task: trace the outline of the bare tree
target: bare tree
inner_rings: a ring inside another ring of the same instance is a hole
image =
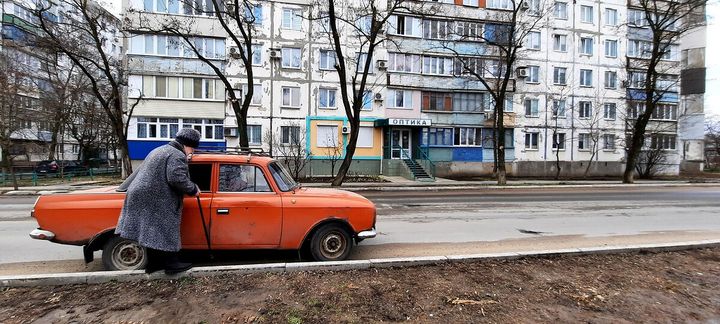
[[[34,91],[33,83],[28,68],[19,64],[17,49],[10,45],[6,44],[0,54],[0,150],[3,173],[10,174],[15,190],[18,186],[13,165],[13,161],[17,156],[25,154],[25,148],[18,142],[25,138],[24,133],[30,128],[29,122],[33,113],[23,104]]]
[[[385,42],[392,41],[384,34],[391,18],[399,13],[421,13],[425,11],[423,3],[406,0],[390,0],[385,2],[372,0],[340,1],[330,0],[318,0],[315,5],[318,16],[327,30],[327,37],[333,49],[335,60],[334,66],[339,78],[341,99],[343,108],[350,127],[349,138],[346,145],[344,157],[337,174],[332,182],[332,186],[341,186],[349,170],[356,150],[360,127],[361,111],[367,100],[367,93],[374,83],[369,76],[374,62],[373,58],[379,46]]]
[[[265,141],[271,144],[274,150],[278,154],[272,154],[283,162],[294,179],[300,179],[304,172],[306,165],[310,162],[311,153],[305,149],[306,137],[304,128],[298,123],[290,123],[285,126],[282,126],[279,131],[273,132],[272,130],[268,130],[265,135]]]
[[[629,129],[630,137],[626,151],[627,155],[625,170],[623,176],[623,183],[633,183],[639,156],[644,144],[647,131],[647,125],[660,102],[665,96],[673,82],[662,82],[662,76],[673,71],[677,64],[663,61],[669,57],[677,54],[674,49],[683,34],[690,30],[705,24],[704,10],[707,0],[684,0],[672,1],[634,0],[629,3],[629,10],[635,10],[636,15],[630,18],[629,27],[645,28],[648,33],[649,39],[640,41],[634,44],[629,44],[630,48],[635,47],[637,59],[629,60],[629,67],[638,70],[636,78],[642,79],[642,98],[637,98],[644,103],[644,110],[639,114]]]
[[[486,17],[480,17],[473,19],[478,23],[483,23],[485,27],[483,32],[458,34],[448,43],[444,47],[452,52],[456,58],[455,63],[459,69],[459,74],[480,82],[490,95],[493,108],[491,114],[488,118],[493,121],[494,169],[498,185],[505,185],[507,181],[505,162],[506,151],[505,134],[506,130],[505,117],[510,115],[506,110],[507,103],[505,99],[515,91],[515,82],[514,73],[523,56],[524,47],[530,34],[542,26],[549,11],[550,6],[541,2],[533,2],[525,0],[510,0],[511,7],[506,10],[492,12]],[[455,44],[464,41],[483,41],[485,46],[477,46],[475,52],[468,52],[467,47],[460,47]]]
[[[231,0],[226,2],[215,0],[211,1],[183,1],[186,10],[190,10],[195,16],[186,16],[147,14],[141,11],[130,11],[137,16],[136,25],[131,27],[136,30],[169,35],[180,38],[179,44],[171,44],[176,46],[181,45],[211,69],[223,84],[238,125],[238,138],[240,147],[249,147],[249,142],[247,130],[247,117],[254,93],[253,46],[257,31],[257,24],[262,22],[262,17],[254,10],[264,1],[256,0]],[[208,18],[216,22],[227,35],[233,45],[227,59],[218,55],[208,55],[196,41],[195,35],[199,35],[198,28],[206,28]],[[247,89],[243,89],[242,98],[238,97],[226,71],[225,62],[232,64],[237,63],[242,65]]]
[[[95,2],[90,0],[59,0],[54,2],[40,2],[35,12],[42,35],[39,41],[43,42],[45,46],[65,56],[73,63],[89,81],[92,92],[101,107],[109,119],[115,137],[117,137],[125,176],[133,172],[128,152],[127,135],[127,122],[132,114],[132,109],[123,102],[126,95],[127,81],[120,58],[108,53],[107,42],[111,35],[118,32],[115,28],[119,25],[119,21]]]
[[[707,164],[707,168],[711,169],[720,167],[720,119],[716,116],[712,116],[707,119],[705,127],[705,159]]]

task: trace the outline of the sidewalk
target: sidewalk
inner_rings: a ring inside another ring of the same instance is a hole
[[[339,189],[351,191],[392,191],[441,190],[501,189],[524,188],[562,188],[585,187],[655,187],[678,186],[720,186],[720,179],[716,178],[665,180],[638,180],[633,184],[622,184],[620,179],[614,180],[548,180],[526,179],[508,179],[506,186],[498,186],[494,180],[461,181],[442,178],[438,178],[433,182],[421,182],[395,176],[380,176],[387,182],[345,182]],[[19,187],[19,190],[15,190],[11,187],[0,187],[0,195],[40,195],[56,193],[62,193],[108,186],[105,181],[86,181],[58,185],[40,186],[31,186]],[[331,188],[330,183],[302,183],[303,187]]]

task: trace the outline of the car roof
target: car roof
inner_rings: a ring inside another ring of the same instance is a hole
[[[261,164],[267,164],[276,160],[272,158],[267,156],[262,156],[242,154],[229,154],[207,153],[194,153],[192,157],[191,162],[229,162],[233,163],[242,162],[251,162]]]

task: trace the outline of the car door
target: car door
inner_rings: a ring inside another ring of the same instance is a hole
[[[192,181],[197,184],[201,191],[200,197],[203,213],[201,218],[200,211],[196,197],[184,196],[181,229],[181,239],[183,248],[190,249],[203,249],[207,248],[206,238],[204,232],[202,220],[204,217],[206,227],[210,224],[211,206],[213,195],[212,189],[213,167],[213,163],[189,163],[189,174]]]
[[[262,248],[279,246],[282,226],[282,205],[281,196],[275,192],[269,184],[269,178],[258,165],[244,164],[220,163],[218,177],[218,189],[213,198],[211,211],[213,219],[212,233],[213,245],[219,248]]]

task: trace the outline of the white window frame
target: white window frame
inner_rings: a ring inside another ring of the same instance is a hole
[[[526,82],[527,83],[540,83],[540,66],[536,66],[530,65],[528,67],[527,65],[528,75]]]
[[[566,133],[553,133],[553,139],[551,148],[554,150],[564,151],[566,147]]]
[[[563,52],[563,53],[567,52],[567,35],[563,34],[553,34],[553,51],[558,52]]]
[[[528,33],[528,49],[533,50],[541,50],[541,32],[537,31],[532,31]]]
[[[603,117],[606,120],[616,120],[617,116],[617,104],[615,103],[604,103],[603,108],[604,106],[604,110]]]
[[[617,89],[617,72],[615,71],[605,71],[604,76],[604,87],[607,89]]]
[[[605,46],[605,57],[615,58],[617,57],[618,49],[618,41],[616,40],[605,40],[604,44]]]
[[[615,134],[604,134],[603,137],[603,150],[610,151],[612,151],[616,149],[615,140]]]
[[[580,87],[593,87],[593,70],[589,69],[580,69]]]
[[[554,67],[553,72],[553,84],[556,85],[567,85],[567,68],[565,67]],[[560,77],[561,73],[559,72],[562,72],[562,80],[560,80]]]
[[[580,8],[580,19],[581,23],[585,23],[594,24],[594,6],[581,5]]]
[[[566,20],[568,19],[568,3],[566,2],[561,1],[557,1],[554,3],[553,12],[553,17],[557,19]]]
[[[360,126],[359,130],[358,139],[356,147],[361,148],[374,148],[374,127],[366,126]]]
[[[525,116],[526,117],[530,118],[539,117],[539,99],[537,98],[527,98],[524,100]]]
[[[540,133],[538,132],[527,132],[525,134],[524,147],[526,151],[535,151],[539,149],[540,137]],[[534,141],[533,140],[534,137]]]
[[[317,131],[316,136],[316,146],[319,148],[335,148],[341,146],[338,130],[338,125],[317,125],[316,127]]]
[[[581,151],[589,151],[591,148],[590,142],[592,141],[591,137],[589,133],[579,133],[578,136],[578,150]]]
[[[303,22],[302,10],[293,8],[283,8],[282,13],[281,28],[288,30],[294,30],[298,31],[302,30],[302,20]]]
[[[301,88],[294,86],[282,86],[281,89],[281,101],[282,107],[291,108],[301,108]],[[287,97],[285,96],[287,92]],[[295,98],[297,99],[295,103]]]
[[[567,101],[564,99],[555,99],[557,100],[553,100],[552,117],[555,118],[566,118],[566,107]]]
[[[395,109],[412,109],[412,91],[404,89],[388,89],[385,101],[386,108]]]
[[[617,26],[618,22],[618,12],[616,9],[612,8],[605,8],[605,25],[608,26]]]
[[[281,67],[289,69],[301,69],[302,63],[302,49],[300,48],[286,47],[281,49]],[[296,58],[295,54],[298,54]],[[294,59],[297,58],[297,60]]]
[[[318,93],[318,109],[337,109],[337,89],[333,88],[328,88],[320,87]],[[325,105],[323,105],[323,97],[325,97]]]
[[[581,119],[588,119],[592,118],[593,111],[592,102],[588,101],[579,101],[578,108],[578,117]]]
[[[327,50],[321,49],[319,52],[319,69],[322,70],[335,70],[336,59],[336,55],[334,50]]]
[[[583,55],[592,56],[594,53],[594,38],[592,37],[581,37],[580,40],[580,54]]]

